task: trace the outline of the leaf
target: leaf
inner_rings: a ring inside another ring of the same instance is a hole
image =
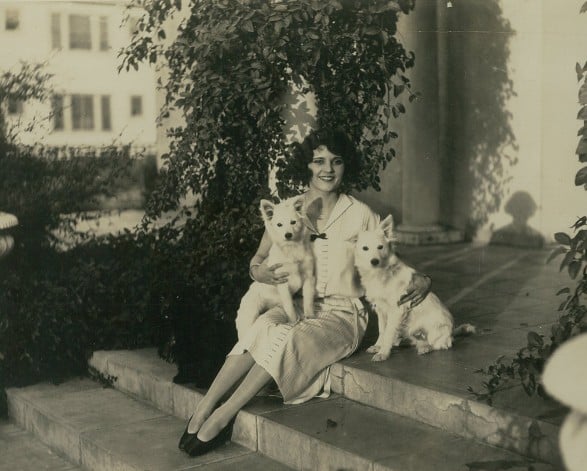
[[[583,13],[587,11],[587,2],[584,2],[580,10],[580,13]]]
[[[587,185],[587,166],[585,167],[584,167],[578,171],[575,177],[575,184],[576,186]]]
[[[577,276],[581,267],[581,262],[578,260],[574,260],[569,264],[568,269],[569,274],[572,279],[575,279]]]
[[[577,81],[579,81],[582,79],[583,73],[581,65],[578,63],[576,63],[576,67],[575,68],[577,76]]]
[[[577,119],[579,119],[585,121],[587,120],[587,106],[583,106],[579,112],[578,111]]]
[[[577,146],[575,153],[578,154],[586,154],[587,152],[587,139],[583,138],[581,138]]]
[[[549,255],[546,261],[546,263],[548,263],[558,256],[566,252],[566,250],[564,247],[558,246],[560,247],[556,247]]]
[[[574,261],[575,252],[571,251],[569,251],[565,256],[559,268],[559,271],[561,271],[567,266],[570,264],[573,259]]]
[[[560,290],[556,293],[556,296],[558,296],[562,294],[570,293],[570,289],[567,287],[564,288]]]
[[[544,342],[542,336],[541,336],[535,332],[531,331],[532,332],[528,332],[527,337],[528,343],[528,347],[533,348],[538,347],[542,347]]]
[[[568,234],[561,232],[556,232],[554,236],[555,240],[559,243],[563,245],[570,246],[571,242],[571,238]]]

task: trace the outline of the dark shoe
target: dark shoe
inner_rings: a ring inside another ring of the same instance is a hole
[[[217,436],[206,442],[204,442],[197,438],[197,434],[191,434],[189,439],[185,445],[184,451],[193,457],[205,454],[217,448],[221,445],[230,440],[235,419],[234,417],[218,434]]]
[[[186,445],[191,438],[196,436],[197,435],[197,431],[194,433],[188,433],[188,429],[192,418],[193,418],[193,413],[188,420],[186,427],[181,437],[179,442],[178,447],[181,450],[185,450]]]

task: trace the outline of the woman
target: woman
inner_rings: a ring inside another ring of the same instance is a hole
[[[307,224],[313,234],[313,248],[316,265],[316,287],[315,318],[305,319],[290,325],[281,306],[271,309],[258,318],[248,334],[235,345],[203,399],[198,403],[178,446],[192,456],[202,455],[229,439],[232,423],[237,413],[273,378],[278,385],[285,403],[300,403],[317,396],[326,397],[330,391],[329,373],[331,365],[355,352],[367,327],[367,314],[359,298],[363,295],[353,264],[354,242],[359,231],[375,228],[379,219],[367,205],[342,192],[345,170],[348,180],[358,177],[358,157],[351,142],[342,131],[312,132],[297,149],[295,161],[304,165],[309,171],[308,191],[304,194],[307,213]],[[268,266],[264,263],[271,244],[266,233],[250,265],[250,274],[254,280],[269,284],[284,283],[287,279],[287,273],[277,273],[278,265]],[[430,279],[424,275],[417,274],[402,301],[417,304],[422,301],[429,291]],[[242,381],[225,402],[217,406],[224,397],[244,377]]]

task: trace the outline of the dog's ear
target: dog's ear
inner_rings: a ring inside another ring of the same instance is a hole
[[[274,212],[274,205],[271,201],[263,199],[260,202],[260,209],[262,216],[264,220],[271,220],[273,216]]]
[[[393,241],[395,237],[394,236],[394,227],[393,218],[391,214],[384,219],[380,222],[379,227],[379,228],[383,233],[385,237],[388,241]]]
[[[304,205],[304,200],[305,200],[303,195],[294,198],[292,202],[294,210],[303,218],[305,210]]]

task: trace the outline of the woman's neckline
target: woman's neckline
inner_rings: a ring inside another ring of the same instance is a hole
[[[310,190],[306,195],[306,205],[308,212],[308,217],[315,229],[319,232],[321,232],[328,227],[331,216],[340,199],[340,195],[337,193],[329,193],[313,192]]]

